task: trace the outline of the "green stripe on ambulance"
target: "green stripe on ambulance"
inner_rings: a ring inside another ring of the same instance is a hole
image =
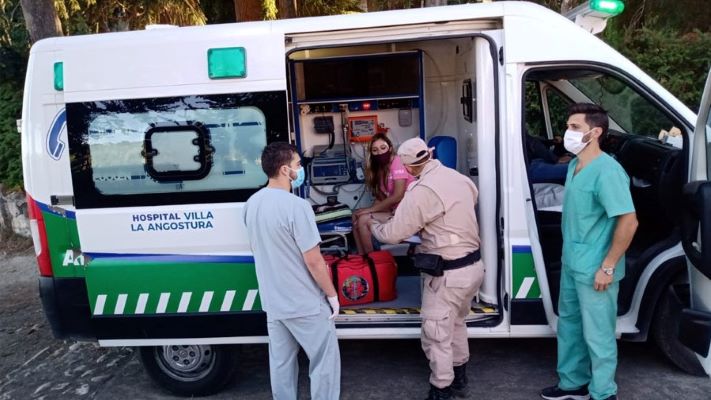
[[[95,316],[124,315],[136,315],[262,311],[255,270],[253,263],[213,262],[169,262],[134,260],[130,258],[109,258],[92,259],[86,269],[86,280],[91,312]]]
[[[237,290],[227,290],[216,295],[214,291],[205,291],[201,293],[186,292],[178,293],[163,292],[154,294],[148,293],[139,293],[135,299],[130,299],[127,293],[118,294],[115,299],[109,299],[109,294],[98,294],[94,300],[92,314],[96,316],[109,315],[135,315],[198,312],[196,313],[243,311],[254,311],[258,296],[258,289],[249,289],[243,301],[235,302]],[[170,301],[173,296],[178,297],[177,308],[169,307],[176,304]],[[151,301],[153,297],[157,297],[157,302]],[[107,307],[107,303],[111,303],[112,307]]]
[[[539,287],[535,270],[534,262],[530,246],[512,246],[512,293],[514,299],[536,299],[541,297],[541,292]]]

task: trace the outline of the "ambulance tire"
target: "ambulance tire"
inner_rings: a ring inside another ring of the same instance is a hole
[[[683,371],[694,376],[707,376],[695,353],[682,344],[677,337],[680,318],[682,309],[689,306],[689,294],[688,283],[684,284],[670,284],[662,293],[658,302],[652,326],[652,334],[658,347],[665,356],[675,365]]]
[[[237,368],[237,347],[228,345],[175,345],[171,346],[154,346],[140,347],[141,361],[149,375],[159,386],[176,395],[187,397],[207,396],[219,392],[232,380]]]

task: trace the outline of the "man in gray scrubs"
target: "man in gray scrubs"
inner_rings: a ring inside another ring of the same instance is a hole
[[[338,298],[327,267],[319,249],[320,238],[311,206],[308,202],[291,193],[292,189],[300,186],[304,180],[304,171],[296,147],[287,143],[279,142],[269,144],[264,150],[261,157],[262,168],[269,178],[268,185],[250,197],[244,207],[243,214],[254,258],[262,305],[267,315],[271,385],[273,398],[277,400],[293,400],[297,399],[298,377],[298,356],[299,346],[303,348],[310,361],[309,373],[311,384],[311,399],[335,400],[340,396],[340,357],[334,321],[339,312]]]

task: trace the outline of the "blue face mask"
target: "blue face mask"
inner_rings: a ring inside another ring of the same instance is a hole
[[[291,181],[291,185],[293,189],[295,189],[299,187],[304,183],[305,177],[305,171],[303,167],[299,167],[301,168],[295,170],[290,168],[289,169],[296,172],[297,175],[295,179]]]

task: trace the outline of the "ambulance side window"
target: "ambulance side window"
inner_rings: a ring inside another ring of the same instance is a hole
[[[538,82],[527,81],[525,84],[525,120],[527,133],[533,136],[546,136],[546,128],[543,110],[543,105],[540,96],[540,88]]]
[[[246,95],[219,95],[67,104],[70,148],[75,199],[78,208],[239,201],[244,201],[268,180],[260,165],[261,150],[271,141],[287,140],[285,96],[281,95],[264,98],[262,94]]]
[[[567,117],[568,109],[570,105],[570,101],[563,96],[559,91],[554,88],[549,86],[544,91],[546,96],[548,109],[550,118],[550,123],[552,131],[550,139],[555,136],[563,136],[565,131],[567,128]]]
[[[611,127],[614,129],[618,127],[624,133],[657,138],[662,129],[668,130],[674,127],[675,123],[655,105],[641,95],[632,87],[615,76],[604,74],[591,74],[590,76],[573,78],[568,81],[595,104],[599,104],[606,109],[613,123]]]
[[[541,85],[541,82],[526,81],[525,92],[525,110],[526,114],[525,118],[527,131],[531,135],[551,139],[557,135],[561,137],[566,128],[567,112],[570,101],[553,87],[547,84]],[[546,111],[550,122],[551,132],[547,130]],[[544,94],[546,102],[542,102],[541,93]]]
[[[574,67],[566,65],[558,68],[550,67],[533,70],[526,74],[526,84],[534,83],[543,88],[550,118],[551,128],[554,134],[560,135],[564,131],[567,118],[566,103],[593,103],[601,106],[608,112],[610,124],[610,133],[637,136],[657,139],[669,133],[668,144],[678,148],[682,147],[681,126],[665,109],[652,98],[642,86],[614,72],[587,66]]]

